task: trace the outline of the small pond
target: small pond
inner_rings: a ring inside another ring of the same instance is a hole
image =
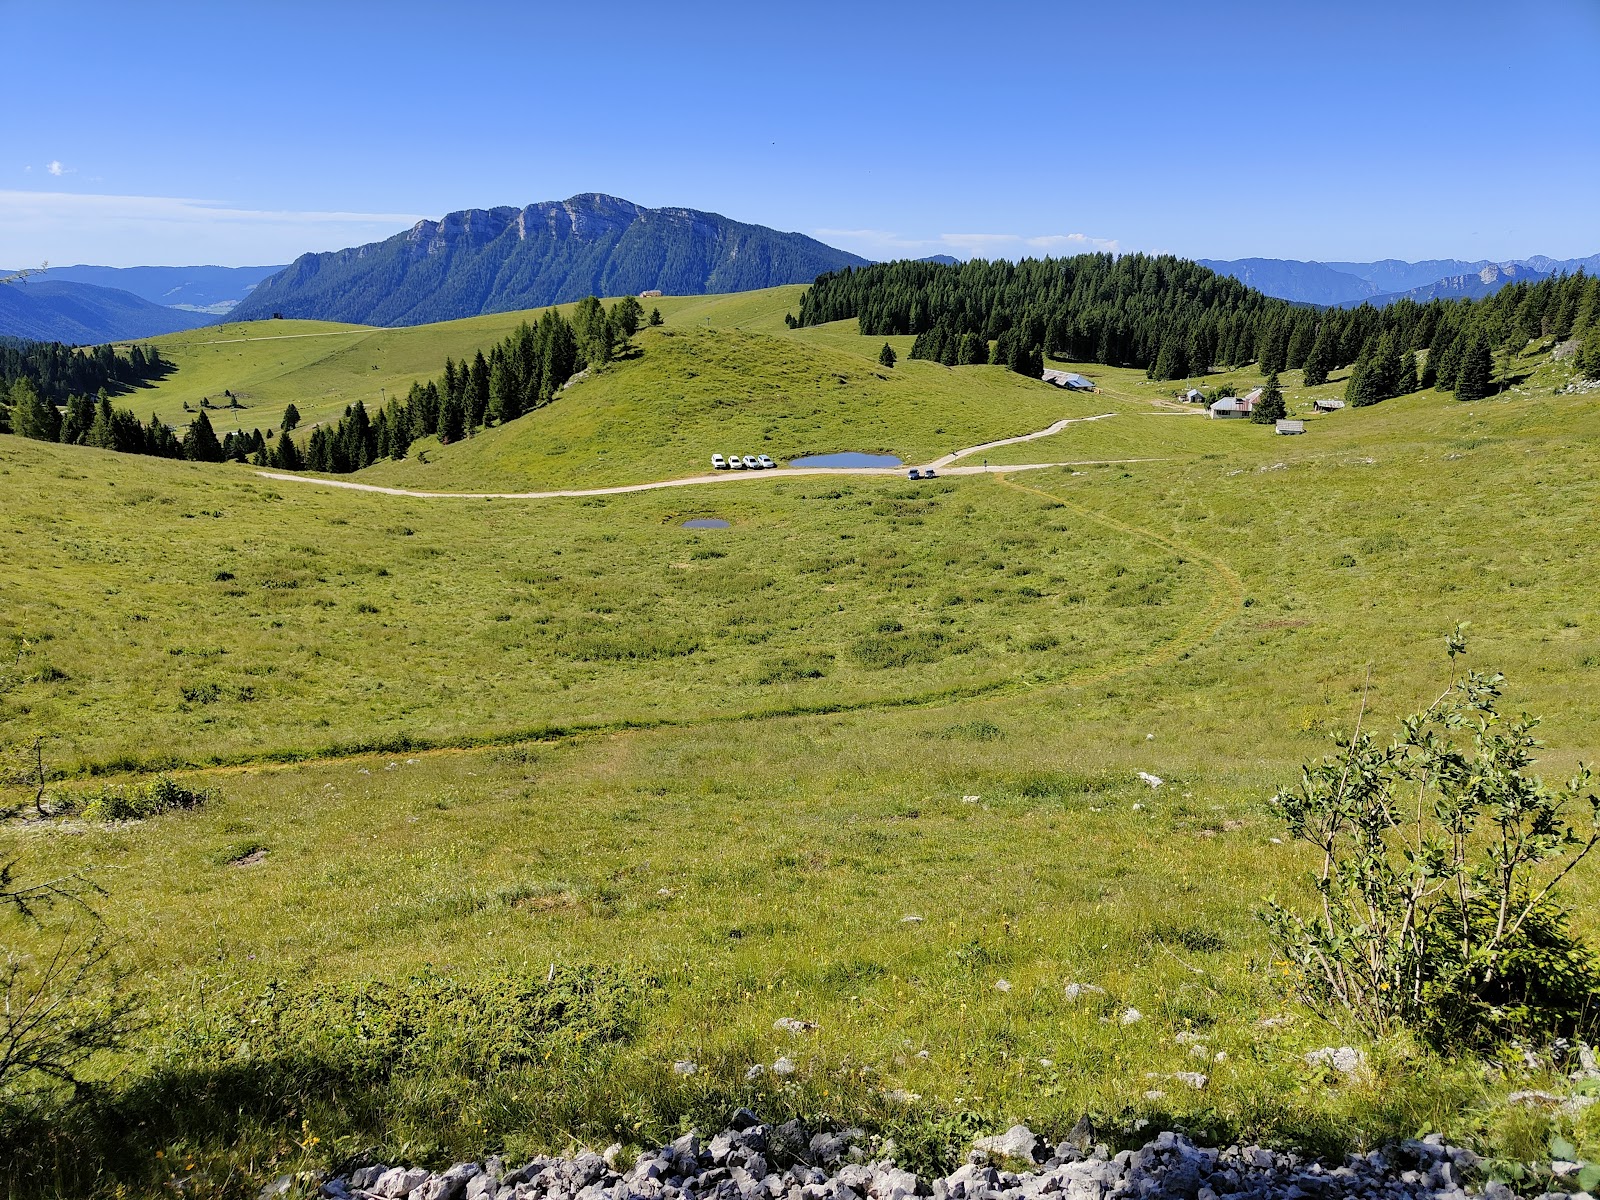
[[[860,452],[839,452],[828,454],[814,455],[793,459],[787,464],[793,467],[877,468],[894,468],[902,465],[902,460],[898,456],[883,454],[872,454]]]
[[[688,519],[682,523],[682,528],[693,529],[722,529],[730,527],[730,522],[724,519],[709,517]]]

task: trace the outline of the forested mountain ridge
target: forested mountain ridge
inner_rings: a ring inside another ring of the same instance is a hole
[[[80,264],[65,267],[51,266],[48,271],[49,280],[87,284],[129,292],[155,304],[187,311],[216,314],[227,312],[263,279],[283,269],[283,265],[267,266],[223,267],[212,265],[110,267]]]
[[[826,271],[865,264],[865,260],[797,233],[785,233],[685,207],[652,209],[602,194],[582,194],[560,202],[455,212],[438,221],[425,221],[385,241],[333,252],[305,255],[261,284],[231,314],[232,320],[247,320],[278,315],[386,326],[410,325],[575,301],[590,295],[628,295],[654,289],[678,295],[746,291],[788,283],[808,282]]]
[[[45,342],[57,341],[83,345],[140,339],[197,327],[210,322],[209,316],[159,305],[126,291],[78,282],[44,279],[0,286],[0,335]]]

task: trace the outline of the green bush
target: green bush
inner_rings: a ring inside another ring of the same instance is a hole
[[[214,798],[214,790],[191,788],[164,774],[149,782],[130,785],[113,785],[78,796],[75,806],[87,820],[118,821],[140,820],[169,811],[200,807]]]
[[[641,988],[619,970],[570,966],[543,975],[467,979],[429,972],[397,985],[374,982],[292,987],[277,983],[231,1007],[213,1008],[190,1018],[176,1033],[168,1049],[171,1067],[189,1072],[244,1068],[332,1084],[379,1083],[404,1074],[480,1075],[540,1061],[547,1053],[628,1041],[641,1021]]]
[[[1313,880],[1319,904],[1306,916],[1269,900],[1264,916],[1279,950],[1297,972],[1296,989],[1304,1002],[1324,1016],[1349,1019],[1372,1037],[1411,1027],[1439,1048],[1490,1044],[1507,1038],[1586,1034],[1593,1026],[1600,1002],[1600,962],[1572,933],[1555,899],[1557,886],[1600,842],[1600,805],[1585,768],[1563,788],[1553,790],[1532,773],[1535,718],[1503,719],[1496,708],[1504,676],[1471,672],[1457,679],[1425,710],[1404,720],[1399,737],[1384,747],[1359,727],[1334,756],[1303,768],[1299,787],[1280,791],[1272,801],[1294,837],[1315,847],[1321,864]],[[1466,647],[1459,627],[1447,645],[1452,662]],[[1568,816],[1577,812],[1586,818],[1578,828]]]

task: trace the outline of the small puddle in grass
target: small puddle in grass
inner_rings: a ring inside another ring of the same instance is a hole
[[[872,454],[861,452],[839,452],[835,453],[806,456],[791,460],[789,465],[795,467],[875,468],[892,468],[904,465],[899,457],[886,454]]]
[[[704,517],[687,520],[682,523],[682,528],[693,529],[722,529],[730,527],[730,522],[724,519],[718,518]]]

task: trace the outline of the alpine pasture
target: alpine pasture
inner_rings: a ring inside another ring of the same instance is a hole
[[[95,1103],[14,1125],[12,1192],[235,1195],[281,1173],[372,1151],[384,1162],[659,1139],[748,1103],[770,1118],[826,1114],[888,1133],[927,1162],[1016,1119],[1061,1136],[1086,1112],[1113,1138],[1152,1122],[1333,1150],[1434,1128],[1511,1157],[1543,1142],[1548,1121],[1504,1101],[1513,1079],[1402,1040],[1363,1047],[1371,1069],[1350,1079],[1302,1057],[1342,1036],[1292,1005],[1256,914],[1265,896],[1305,897],[1307,860],[1287,845],[1264,800],[1358,718],[1383,731],[1441,689],[1446,632],[1469,621],[1470,661],[1508,674],[1508,707],[1543,714],[1541,770],[1553,778],[1597,754],[1600,607],[1591,578],[1600,421],[1592,396],[1557,394],[1564,368],[1530,346],[1516,388],[1468,405],[1434,391],[1309,419],[1304,437],[1193,414],[1141,373],[1085,365],[1099,392],[1068,394],[994,367],[878,366],[881,343],[845,325],[787,330],[795,290],[659,301],[666,325],[640,332],[638,349],[517,422],[359,473],[353,480],[436,492],[606,486],[704,472],[711,452],[888,451],[915,463],[1072,416],[1113,415],[987,454],[988,473],[912,483],[903,475],[766,478],[617,496],[532,501],[402,497],[263,478],[244,465],[186,464],[1,438],[0,727],[18,807],[0,856],[97,882],[109,941],[141,985],[145,1024],[132,1049],[100,1063]],[[239,425],[269,428],[292,400],[310,423],[434,373],[523,320],[508,314],[406,330],[328,330],[277,321],[160,339],[178,369],[145,396],[165,418],[227,388],[249,405]],[[339,989],[422,980],[428,996],[459,986],[491,1017],[501,987],[586,980],[538,1039],[489,1022],[490,1066],[433,1043],[424,1011],[379,1069]],[[120,824],[27,817],[35,738],[56,795],[84,794],[164,770],[213,794],[203,807]],[[1596,873],[1585,863],[1564,888],[1580,932],[1595,937]],[[1291,416],[1343,383],[1304,390],[1286,373]],[[1586,1116],[1568,1131],[1592,1148],[1600,1132]],[[682,529],[696,515],[729,519],[725,530]]]

